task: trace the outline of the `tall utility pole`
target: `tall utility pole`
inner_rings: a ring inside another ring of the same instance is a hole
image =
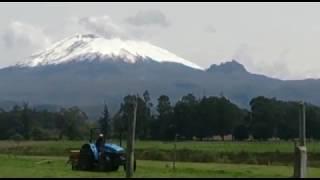
[[[299,140],[300,138],[300,146],[305,146],[306,144],[306,124],[305,109],[305,104],[302,102],[301,104],[300,123],[299,138],[300,136]]]
[[[174,148],[173,161],[173,168],[174,172],[176,168],[175,163],[176,165],[176,148],[177,150],[176,146],[178,134],[175,134],[174,143]]]
[[[304,178],[306,177],[307,169],[307,157],[306,138],[306,127],[305,104],[302,102],[300,105],[301,110],[299,112],[299,145],[296,145],[295,148],[295,157],[294,176],[296,178]]]
[[[120,146],[122,146],[122,132],[120,130],[119,141]]]
[[[134,144],[135,138],[136,121],[136,117],[138,105],[138,96],[135,96],[135,98],[133,104],[133,120],[129,120],[128,125],[128,130],[127,149],[127,153],[126,174],[126,178],[132,178],[134,169],[134,148],[135,142]]]

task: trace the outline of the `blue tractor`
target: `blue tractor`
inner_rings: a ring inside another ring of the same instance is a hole
[[[83,144],[80,150],[71,151],[71,154],[68,161],[71,161],[73,171],[74,170],[78,170],[97,171],[117,171],[121,165],[126,169],[126,154],[124,148],[115,144],[107,143],[102,143],[93,142],[92,139],[93,130],[97,129],[99,128],[94,128],[96,129],[91,129],[90,138],[90,142]],[[136,162],[134,159],[134,171],[136,168]]]

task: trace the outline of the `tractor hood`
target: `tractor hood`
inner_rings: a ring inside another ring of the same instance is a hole
[[[118,153],[123,153],[124,152],[124,148],[121,147],[115,144],[105,144],[105,148],[107,152]]]

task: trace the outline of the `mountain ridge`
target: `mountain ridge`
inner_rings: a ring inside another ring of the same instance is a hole
[[[38,59],[31,66],[20,64],[0,69],[0,80],[1,84],[0,93],[0,98],[12,102],[28,102],[31,104],[39,105],[44,104],[41,108],[51,106],[76,106],[88,108],[92,113],[91,117],[95,118],[100,114],[97,109],[101,110],[104,101],[108,102],[108,104],[114,113],[119,107],[123,97],[129,94],[143,93],[143,91],[148,90],[155,104],[158,97],[163,94],[168,95],[173,103],[177,102],[182,96],[191,93],[200,98],[204,95],[209,96],[218,96],[222,93],[237,105],[244,108],[249,108],[249,103],[252,98],[258,96],[274,97],[284,100],[302,100],[307,101],[316,105],[320,105],[320,97],[317,96],[320,89],[320,80],[309,80],[289,81],[272,78],[262,75],[248,72],[244,66],[234,59],[217,65],[212,65],[206,69],[195,68],[176,59],[166,60],[161,59],[156,60],[148,56],[140,56],[136,54],[134,63],[128,61],[127,56],[122,56],[120,52],[127,55],[129,54],[117,48],[118,55],[110,56],[84,56],[80,59],[72,53],[75,52],[83,52],[80,50],[87,50],[90,46],[78,44],[73,46],[71,42],[62,50],[70,49],[62,54],[64,58],[69,57],[74,57],[70,59],[59,59],[59,50],[49,48],[42,52],[33,55],[31,58],[43,58],[53,63],[46,63]],[[90,52],[94,52],[98,49],[89,48]],[[98,38],[95,36],[88,36],[87,38]],[[57,47],[58,43],[51,47]],[[7,107],[9,103],[4,103]],[[97,110],[93,113],[93,109]]]

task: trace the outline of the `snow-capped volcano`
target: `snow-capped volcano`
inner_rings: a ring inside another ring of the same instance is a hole
[[[24,61],[16,65],[23,66],[27,66],[31,67],[45,65],[57,64],[66,63],[72,61],[90,60],[94,60],[98,59],[101,60],[105,59],[112,57],[119,57],[123,60],[129,63],[135,63],[139,59],[145,59],[149,58],[155,61],[160,62],[170,62],[179,63],[192,68],[199,69],[203,70],[203,68],[172,53],[164,49],[158,47],[146,42],[140,41],[127,40],[123,40],[118,38],[108,39],[97,35],[91,34],[77,34],[71,37],[66,38],[52,45],[52,46],[41,52],[34,54],[25,61]]]

